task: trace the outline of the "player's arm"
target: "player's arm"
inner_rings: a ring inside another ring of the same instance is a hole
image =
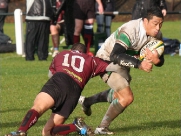
[[[149,60],[145,60],[141,61],[137,59],[136,58],[131,56],[127,54],[126,55],[126,50],[123,46],[118,43],[117,42],[114,46],[112,53],[111,51],[110,59],[112,62],[121,66],[125,66],[129,67],[138,68],[141,70],[148,72],[150,72],[152,70],[152,66],[153,66],[151,62]]]
[[[49,67],[48,76],[50,79],[52,77],[55,72],[54,63],[54,59],[53,59]]]
[[[98,10],[100,14],[103,14],[104,11],[102,1],[100,0],[96,0],[96,1],[98,5]]]
[[[131,56],[127,54],[126,55],[126,51],[125,47],[124,47],[120,44],[119,43],[115,43],[115,44],[110,56],[110,60],[114,63],[119,65],[131,67],[136,68],[138,68],[141,63],[141,61],[132,56]]]

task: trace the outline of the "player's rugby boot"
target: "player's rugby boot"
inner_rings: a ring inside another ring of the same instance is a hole
[[[16,131],[18,132],[11,132],[11,133],[4,135],[7,136],[27,136],[27,133],[20,131]]]
[[[76,117],[73,123],[76,127],[79,134],[79,135],[84,136],[84,135],[93,136],[94,134],[93,130],[84,122],[83,118],[79,117],[77,119]]]
[[[94,132],[95,134],[104,135],[113,135],[114,133],[109,130],[109,129],[105,127],[106,128],[101,127],[97,127]]]
[[[87,107],[83,105],[85,104],[83,104],[85,100],[85,96],[80,96],[79,100],[79,104],[81,104],[83,112],[88,116],[90,116],[92,113],[91,107]]]

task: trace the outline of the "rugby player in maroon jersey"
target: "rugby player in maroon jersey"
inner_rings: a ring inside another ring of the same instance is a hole
[[[12,132],[4,136],[27,136],[27,131],[36,123],[43,113],[45,113],[49,109],[53,110],[49,119],[45,125],[42,131],[42,136],[49,136],[49,135],[53,136],[57,134],[60,135],[65,135],[77,131],[83,135],[92,132],[86,132],[89,129],[85,123],[81,118],[76,118],[73,123],[69,124],[63,124],[75,108],[77,104],[82,91],[84,87],[90,78],[101,74],[105,72],[109,62],[104,61],[100,59],[86,54],[86,46],[80,43],[77,43],[72,46],[71,50],[67,50],[63,51],[56,55],[51,64],[49,68],[49,76],[50,78],[45,84],[34,100],[34,104],[25,116],[20,126],[16,132]],[[85,132],[81,131],[85,129]]]

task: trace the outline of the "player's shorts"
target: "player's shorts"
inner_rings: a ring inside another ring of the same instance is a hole
[[[61,23],[59,22],[63,21],[64,11],[62,11],[59,15],[57,21],[57,23]]]
[[[113,91],[118,91],[123,89],[127,87],[128,86],[130,86],[131,77],[129,71],[130,73],[130,68],[117,65],[113,65],[113,63],[111,63],[111,65],[110,63],[106,69],[107,71],[109,66],[109,69],[113,69],[111,70],[116,72],[107,72],[106,74],[102,75],[102,77],[103,81],[107,83],[111,89],[115,90]]]
[[[48,94],[53,98],[55,103],[54,105],[55,106],[51,108],[53,113],[55,113],[65,117],[66,118],[68,118],[71,113],[72,113],[76,106],[78,102],[79,98],[81,94],[82,89],[80,87],[71,77],[64,73],[58,72],[59,73],[55,73],[47,82],[43,87],[41,91],[42,92],[44,92]]]
[[[74,7],[74,18],[77,19],[84,20],[92,18],[95,18],[95,1],[93,0],[75,0]]]

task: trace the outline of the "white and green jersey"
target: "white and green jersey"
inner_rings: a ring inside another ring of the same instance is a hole
[[[120,27],[114,32],[112,33],[110,37],[108,37],[102,45],[100,49],[98,51],[96,55],[96,56],[105,60],[111,61],[110,60],[110,55],[112,51],[115,44],[116,43],[118,43],[125,47],[125,48],[127,51],[126,53],[130,55],[138,55],[142,47],[153,37],[147,36],[145,29],[143,25],[143,22],[141,18],[140,19],[134,20],[132,20],[124,24]],[[161,39],[161,34],[160,32],[156,38]]]

